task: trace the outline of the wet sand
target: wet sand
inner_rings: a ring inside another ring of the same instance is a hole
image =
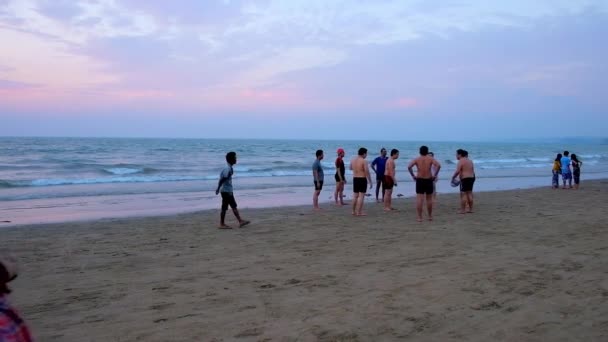
[[[29,323],[38,341],[389,341],[406,339],[425,341],[608,341],[608,180],[585,182],[581,191],[541,189],[478,193],[475,214],[458,215],[458,198],[453,194],[440,196],[434,222],[416,223],[412,198],[395,202],[399,212],[383,214],[381,205],[367,201],[368,217],[351,217],[350,207],[338,208],[325,204],[325,210],[315,214],[309,207],[293,207],[243,210],[242,215],[253,222],[248,228],[217,231],[218,210],[183,215],[4,228],[0,229],[0,250],[9,250],[19,258],[22,273],[14,283],[11,299]],[[236,224],[229,212],[229,224]]]

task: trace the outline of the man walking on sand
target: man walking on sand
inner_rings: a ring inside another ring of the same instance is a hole
[[[324,154],[323,150],[316,150],[316,158],[312,165],[312,171],[314,183],[313,204],[313,210],[320,210],[318,199],[323,186],[324,178],[324,172],[320,161],[324,158]]]
[[[384,194],[385,186],[384,182],[385,168],[386,163],[388,159],[387,154],[387,150],[383,147],[380,152],[380,156],[374,159],[371,165],[372,170],[376,173],[376,189],[375,194],[376,198],[376,202],[380,203],[379,194],[380,188],[382,188],[382,200],[384,200]]]
[[[416,192],[417,196],[416,200],[417,220],[418,222],[422,222],[422,214],[424,201],[426,200],[427,212],[429,221],[433,220],[432,214],[433,206],[433,189],[434,181],[437,177],[440,170],[441,166],[437,160],[428,155],[429,150],[427,146],[421,146],[419,150],[420,156],[409,163],[408,170],[416,184]],[[413,169],[414,165],[417,169],[417,174],[414,174]],[[434,165],[435,169],[435,174],[431,171]]]
[[[358,151],[358,156],[351,161],[350,168],[353,172],[353,208],[352,215],[357,216],[367,216],[362,211],[368,184],[369,184],[369,189],[373,189],[373,184],[371,178],[367,161],[365,159],[367,156],[367,148],[360,148]]]
[[[453,183],[458,175],[460,178],[460,197],[461,205],[460,214],[473,213],[473,187],[475,180],[474,164],[468,157],[468,151],[461,149],[457,149],[456,155],[458,162],[457,166],[452,178]],[[466,210],[467,204],[469,209]]]
[[[243,227],[249,224],[250,222],[242,219],[238,211],[236,202],[233,194],[232,177],[234,172],[233,167],[237,162],[237,157],[235,152],[230,152],[226,154],[227,166],[221,171],[217,188],[215,192],[216,196],[221,193],[222,202],[221,207],[220,226],[217,228],[224,229],[231,229],[231,227],[225,224],[225,218],[227,210],[229,206],[232,208],[233,213],[239,222],[239,226]]]
[[[386,168],[384,178],[385,189],[384,198],[384,211],[392,211],[397,209],[392,207],[392,197],[393,187],[397,186],[396,177],[396,161],[399,157],[399,151],[396,149],[392,149],[390,154],[390,158],[386,161]]]

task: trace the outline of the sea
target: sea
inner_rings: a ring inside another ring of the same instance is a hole
[[[215,139],[103,138],[0,137],[0,227],[16,225],[174,214],[219,208],[220,200],[214,193],[220,171],[225,165],[225,153],[235,151],[238,157],[233,183],[240,208],[272,207],[279,211],[282,206],[310,204],[313,191],[312,166],[317,148],[324,150],[325,186],[321,196],[322,202],[329,204],[334,188],[334,163],[337,148],[345,148],[347,164],[361,146],[368,149],[370,162],[378,155],[381,148],[400,150],[400,157],[397,161],[397,187],[393,192],[407,197],[414,195],[414,185],[407,171],[408,161],[417,156],[420,145],[427,145],[442,165],[437,194],[458,192],[448,183],[456,164],[455,150],[465,148],[475,163],[477,176],[476,191],[491,191],[550,186],[552,162],[557,153],[567,150],[576,154],[583,163],[581,179],[584,188],[584,180],[608,178],[608,145],[599,143],[479,142],[279,140]],[[346,188],[347,201],[350,197],[350,181]]]

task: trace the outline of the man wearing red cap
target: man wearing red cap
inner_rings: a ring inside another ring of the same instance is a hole
[[[338,147],[337,154],[338,156],[335,162],[336,172],[335,177],[336,183],[336,187],[334,197],[336,205],[342,206],[345,205],[343,199],[343,195],[344,187],[346,183],[345,172],[345,165],[343,159],[345,155],[344,149]]]

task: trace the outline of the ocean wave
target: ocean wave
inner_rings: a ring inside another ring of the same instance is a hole
[[[0,180],[0,188],[10,188],[15,187],[14,184],[8,181],[2,180]]]
[[[156,172],[157,170],[153,168],[144,168],[122,167],[115,167],[113,168],[105,168],[104,167],[103,172],[113,175],[122,175],[143,174],[150,174]]]
[[[474,163],[479,164],[484,164],[488,163],[495,164],[505,164],[522,163],[526,163],[528,159],[524,158],[515,158],[511,159],[473,159]]]

